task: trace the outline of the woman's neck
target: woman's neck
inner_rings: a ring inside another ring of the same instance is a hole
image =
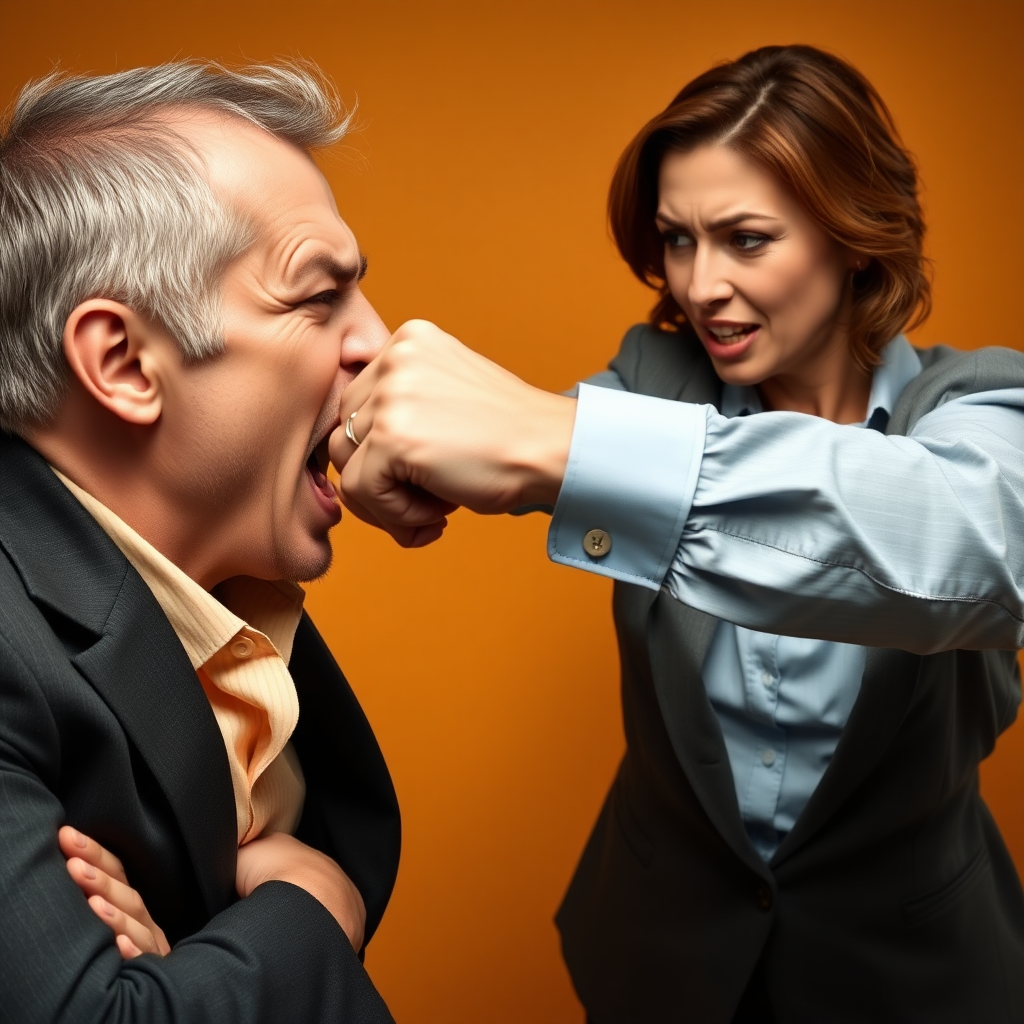
[[[846,345],[827,358],[803,367],[797,372],[780,374],[762,381],[757,387],[765,410],[799,412],[820,417],[841,424],[863,422],[867,416],[873,374],[859,367]]]

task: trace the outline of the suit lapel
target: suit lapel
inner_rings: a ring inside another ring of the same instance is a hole
[[[740,813],[723,734],[702,682],[702,667],[719,619],[676,601],[664,591],[656,596],[648,590],[648,652],[656,695],[677,758],[708,818],[738,857],[759,874],[764,874],[764,863],[749,840]],[[702,346],[687,332],[667,334],[644,325],[636,330],[630,345],[624,345],[623,364],[611,364],[642,393],[688,403],[720,405],[722,384]]]
[[[742,820],[735,792],[735,786],[721,728],[702,681],[702,666],[718,623],[715,617],[688,607],[662,591],[651,606],[648,618],[648,648],[653,680],[659,704],[675,754],[698,800],[717,831],[740,859],[759,874],[764,874],[764,862],[751,844]]]
[[[869,647],[860,691],[830,763],[791,831],[784,840],[772,861],[773,866],[790,856],[816,834],[876,765],[890,745],[902,724],[918,683],[920,658],[908,652]]]
[[[234,803],[226,752],[213,713],[181,644],[148,587],[100,527],[33,450],[18,439],[0,435],[0,461],[9,471],[0,495],[0,543],[9,555],[33,600],[85,630],[86,637],[95,639],[71,658],[72,663],[103,698],[153,774],[171,806],[185,841],[210,915],[222,910],[233,898],[236,845]]]
[[[71,661],[101,695],[141,755],[170,804],[187,847],[210,916],[225,908],[234,898],[235,860],[237,845],[235,808],[226,751],[215,717],[185,651],[146,584],[130,566],[123,585],[111,609],[102,638]]]

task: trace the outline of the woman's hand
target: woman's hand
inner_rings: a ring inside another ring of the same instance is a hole
[[[340,497],[356,514],[388,531],[403,546],[420,546],[440,537],[447,514],[460,504],[480,513],[503,513],[524,504],[554,504],[564,475],[575,415],[575,400],[534,388],[426,321],[409,321],[396,331],[379,355],[346,387],[341,404],[341,424],[330,439],[330,458],[340,472]],[[357,413],[351,425],[358,447],[347,437],[343,426],[351,413]]]
[[[164,933],[153,921],[140,895],[130,887],[120,860],[101,846],[68,825],[58,831],[59,846],[67,861],[67,869],[72,879],[85,895],[90,906],[99,919],[114,932],[116,945],[123,959],[132,959],[146,952],[163,956],[170,952]]]

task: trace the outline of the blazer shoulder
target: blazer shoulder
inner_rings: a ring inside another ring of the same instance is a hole
[[[1024,387],[1024,353],[1001,347],[988,347],[970,351],[959,350],[945,345],[915,350],[922,364],[922,372],[907,385],[896,404],[887,433],[907,433],[916,422],[929,412],[948,402],[968,395],[1004,389]]]

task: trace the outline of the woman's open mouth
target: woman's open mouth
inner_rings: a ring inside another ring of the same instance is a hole
[[[744,354],[760,331],[760,325],[749,323],[730,323],[726,324],[703,324],[702,339],[710,355],[719,359],[735,359]]]

